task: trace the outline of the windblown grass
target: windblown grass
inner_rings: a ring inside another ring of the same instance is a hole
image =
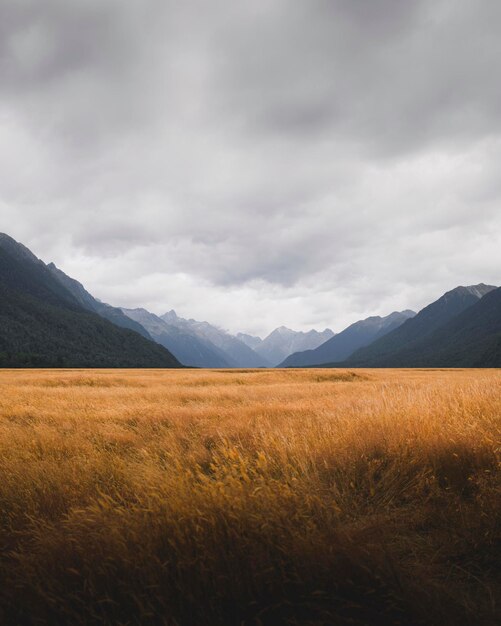
[[[2,624],[161,624],[167,626],[494,624],[499,621],[501,489],[500,484],[501,406],[501,371],[418,371],[344,371],[311,369],[290,371],[5,371],[0,374],[0,618]]]

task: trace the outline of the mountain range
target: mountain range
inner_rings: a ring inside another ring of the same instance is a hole
[[[414,311],[407,310],[402,312],[394,312],[385,317],[374,316],[354,323],[315,349],[294,353],[287,357],[279,366],[283,367],[300,367],[318,365],[345,360],[359,348],[370,344],[379,338],[397,328],[407,320],[415,315]]]
[[[481,284],[467,287],[460,286],[446,293],[437,300],[421,310],[416,316],[408,320],[398,328],[370,345],[353,353],[343,364],[348,366],[367,367],[469,367],[500,366],[501,316],[501,289],[490,285]]]
[[[56,268],[49,268],[26,248],[5,234],[0,234],[0,366],[8,367],[179,367],[180,363],[171,353],[140,332],[116,324],[120,314],[111,312],[114,322],[93,310],[91,301],[84,305],[85,293],[78,299],[57,277]]]
[[[313,350],[335,335],[329,328],[321,332],[315,330],[311,330],[307,332],[300,332],[294,331],[282,325],[270,333],[265,339],[241,333],[236,336],[245,343],[274,366],[278,365],[289,355],[297,351],[308,350]]]
[[[185,331],[193,333],[202,340],[209,342],[224,354],[227,361],[231,367],[243,367],[252,368],[269,367],[270,363],[242,341],[228,332],[205,321],[200,321],[178,317],[175,311],[171,310],[160,317],[165,322]]]
[[[239,338],[207,322],[181,318],[172,310],[159,317],[144,309],[121,309],[103,302],[92,296],[81,283],[66,274],[53,263],[46,264],[34,255],[24,246],[5,234],[0,234],[0,294],[2,298],[0,309],[0,366],[16,366],[123,367],[179,367],[183,365],[213,368],[247,368],[270,367],[271,363]],[[295,336],[310,336],[314,346],[318,343],[316,331],[305,333],[288,331],[288,336],[283,338],[285,343]]]
[[[409,310],[394,312],[384,317],[374,316],[358,321],[336,334],[332,330],[300,332],[281,326],[263,338],[244,333],[232,334],[208,322],[181,318],[172,309],[159,317],[143,308],[133,309],[114,307],[93,297],[81,283],[67,275],[52,262],[47,265],[24,246],[5,234],[0,234],[0,367],[177,367],[188,366],[218,368],[297,367],[501,367],[501,288],[483,284],[452,289],[417,313]]]
[[[296,354],[285,360],[284,366],[363,367],[501,367],[501,288],[481,283],[473,286],[461,286],[449,291],[414,315],[409,315],[394,328],[374,337],[372,341],[346,355],[333,350],[334,341],[361,324],[356,323],[313,352]],[[329,361],[324,360],[328,356],[334,357]]]
[[[197,367],[218,368],[228,368],[232,366],[227,356],[208,341],[204,340],[192,332],[183,330],[177,326],[168,323],[159,317],[142,308],[136,309],[122,309],[123,313],[130,319],[143,326],[149,333],[153,339],[171,351],[183,363]]]

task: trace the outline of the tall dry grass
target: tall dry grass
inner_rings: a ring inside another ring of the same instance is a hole
[[[501,402],[501,371],[418,371],[86,371],[76,371],[3,371],[0,376],[0,622],[7,624],[162,624],[169,626],[392,624],[495,624],[499,621],[501,488],[500,484]]]

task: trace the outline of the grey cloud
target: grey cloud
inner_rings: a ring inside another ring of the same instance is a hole
[[[0,214],[3,228],[82,280],[103,299],[117,298],[122,306],[181,307],[181,314],[203,316],[201,301],[218,323],[229,326],[236,315],[244,327],[282,323],[336,327],[360,315],[386,311],[387,307],[416,308],[440,290],[468,280],[498,282],[501,142],[501,87],[497,78],[501,5],[493,0],[482,2],[371,0],[267,0],[245,1],[77,0],[4,0],[0,5]],[[242,309],[243,303],[263,321],[256,322]]]
[[[252,128],[296,136],[299,142],[303,139],[305,123],[316,117],[318,133],[321,128],[376,153],[399,153],[442,141],[468,140],[479,132],[489,132],[493,124],[499,130],[501,89],[495,79],[499,47],[497,35],[501,17],[501,9],[490,1],[480,9],[474,2],[454,3],[443,1],[436,2],[399,3],[395,2],[331,2],[329,10],[310,15],[304,9],[285,15],[285,28],[269,27],[255,37],[248,30],[237,45],[238,53],[230,67],[234,88],[235,103],[250,108]],[[247,81],[239,80],[243,73]]]

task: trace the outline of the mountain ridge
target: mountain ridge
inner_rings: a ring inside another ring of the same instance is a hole
[[[282,360],[291,354],[302,349],[312,349],[317,347],[334,336],[333,330],[327,328],[323,331],[318,331],[314,329],[307,331],[295,331],[283,325],[276,328],[272,331],[263,339],[255,337],[246,334],[246,341],[252,341],[255,345],[254,350],[259,354],[266,358],[268,362],[275,366],[279,364]]]
[[[413,317],[384,337],[379,339],[368,346],[353,353],[347,361],[352,364],[365,362],[367,367],[374,366],[386,366],[385,364],[395,362],[396,355],[403,350],[412,350],[414,345],[419,342],[471,306],[496,287],[482,283],[471,286],[460,286],[448,291],[431,303],[422,309]]]
[[[268,362],[243,342],[234,336],[222,329],[205,321],[199,321],[192,319],[179,318],[173,309],[160,316],[161,319],[182,329],[195,333],[199,338],[207,340],[218,349],[222,350],[231,363],[233,367],[237,367],[260,368],[269,366]]]
[[[102,302],[93,297],[80,282],[67,275],[52,262],[46,266],[60,283],[72,294],[82,307],[96,313],[116,325],[137,332],[146,338],[152,340],[151,336],[143,326],[128,317],[118,308]]]
[[[343,361],[351,355],[355,350],[372,342],[402,324],[416,313],[410,310],[405,310],[400,312],[393,312],[386,316],[371,316],[352,324],[313,350],[293,353],[280,363],[278,367],[296,367],[320,365],[332,362]]]
[[[218,348],[209,342],[199,338],[196,334],[188,332],[172,324],[168,323],[161,318],[143,308],[130,309],[122,308],[123,313],[145,327],[153,339],[171,351],[183,364],[197,367],[220,368],[228,368],[234,366]]]
[[[439,346],[442,342],[442,348],[449,356],[443,356],[440,364],[457,362],[452,353],[451,345],[446,348],[447,336],[454,331],[455,325],[469,319],[477,311],[483,312],[483,306],[473,309],[493,292],[498,292],[499,288],[481,283],[477,285],[456,287],[425,307],[413,318],[391,333],[367,347],[356,352],[345,362],[346,366],[369,367],[396,367],[437,365]],[[461,362],[465,362],[469,359],[460,358]],[[460,345],[457,350],[462,350]]]
[[[46,265],[25,247],[3,232],[0,238],[0,366],[5,367],[180,367],[179,362],[165,349],[134,331],[117,326],[81,306],[75,298],[53,275]]]

